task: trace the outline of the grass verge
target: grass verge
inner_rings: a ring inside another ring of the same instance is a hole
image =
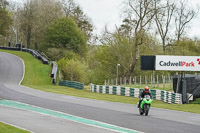
[[[4,123],[0,122],[0,133],[31,133],[28,131],[24,130],[11,126]]]
[[[16,55],[23,59],[25,63],[26,67],[26,71],[24,79],[22,83],[23,85],[36,89],[48,92],[56,93],[61,94],[74,96],[92,99],[103,100],[107,101],[124,103],[133,104],[137,104],[138,100],[138,98],[134,98],[130,97],[120,96],[105,94],[92,93],[89,89],[89,86],[85,86],[85,90],[79,90],[67,87],[51,85],[50,72],[50,65],[44,65],[39,61],[37,59],[33,58],[33,56],[27,53],[15,51],[8,51],[2,50],[0,51],[7,52],[8,52]],[[185,105],[170,104],[164,103],[160,101],[154,100],[152,106],[154,107],[168,109],[180,111],[191,112],[196,113],[200,113],[200,104],[183,104]],[[38,64],[41,67],[37,67]],[[40,72],[44,72],[41,75]],[[37,79],[32,79],[35,78]]]

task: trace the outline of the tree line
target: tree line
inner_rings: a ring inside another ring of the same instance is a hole
[[[119,63],[119,77],[127,77],[139,75],[151,75],[153,71],[140,71],[140,55],[154,55],[158,54],[171,55],[199,55],[200,50],[199,49],[200,43],[199,38],[189,38],[186,33],[190,29],[192,20],[198,15],[198,8],[193,7],[187,0],[171,1],[173,0],[124,0],[122,9],[122,14],[124,17],[122,25],[116,27],[114,31],[109,31],[106,26],[102,35],[97,37],[93,34],[94,26],[91,19],[83,11],[79,4],[71,0],[26,0],[22,4],[10,2],[12,1],[0,0],[0,37],[1,45],[7,45],[8,42],[12,42],[13,46],[18,43],[22,43],[24,47],[37,50],[44,54],[51,60],[57,61],[61,74],[61,79],[74,80],[86,83],[90,83],[103,84],[105,79],[112,79],[116,78],[116,68]],[[156,72],[158,74],[170,72]],[[173,74],[174,72],[169,73]]]

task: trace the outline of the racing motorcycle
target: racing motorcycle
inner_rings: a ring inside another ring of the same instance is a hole
[[[146,114],[144,115],[147,116],[152,102],[153,101],[150,97],[149,95],[145,95],[145,96],[142,101],[140,105],[139,111],[140,115]]]

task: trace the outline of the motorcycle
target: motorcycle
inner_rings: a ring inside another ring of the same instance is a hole
[[[149,95],[145,95],[145,96],[142,101],[140,105],[139,111],[140,115],[146,114],[144,115],[147,116],[152,102],[153,101],[150,97]]]

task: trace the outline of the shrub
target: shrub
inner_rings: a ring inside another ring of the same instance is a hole
[[[64,59],[62,59],[58,61],[58,65],[62,73],[63,77],[64,80],[75,81],[82,82],[86,84],[89,82],[88,79],[87,73],[88,69],[87,71],[87,66],[82,63],[78,60],[71,59],[71,60],[63,58]]]

